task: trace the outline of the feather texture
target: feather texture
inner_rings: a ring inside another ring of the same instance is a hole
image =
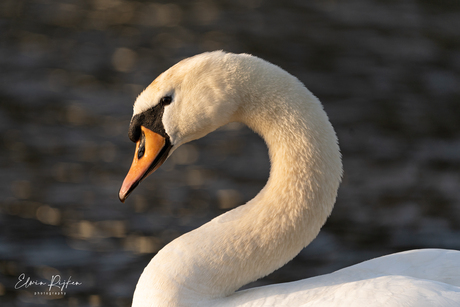
[[[158,77],[137,99],[134,106],[134,116],[155,107],[163,96],[172,96],[172,102],[163,109],[162,122],[174,149],[187,142],[199,138],[232,121],[242,122],[261,135],[267,143],[271,162],[270,176],[266,185],[251,201],[214,219],[201,227],[178,238],[163,248],[146,267],[137,285],[133,302],[134,307],[161,306],[452,306],[460,304],[460,253],[455,251],[437,250],[422,250],[395,254],[365,262],[327,275],[285,284],[269,286],[237,292],[239,288],[274,271],[290,260],[315,238],[333,209],[342,173],[342,163],[336,135],[320,102],[299,80],[278,67],[254,56],[230,54],[218,51],[199,55],[182,61]]]

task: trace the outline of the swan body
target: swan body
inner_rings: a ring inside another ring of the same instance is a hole
[[[210,306],[342,306],[436,306],[458,306],[460,301],[460,279],[457,271],[450,271],[454,267],[458,267],[459,256],[457,251],[434,249],[424,249],[393,254],[360,263],[329,274],[293,282],[266,286],[238,292],[231,296],[220,300],[215,304]]]
[[[287,263],[315,238],[333,209],[342,173],[342,163],[336,135],[320,102],[300,81],[280,68],[256,57],[244,54],[237,55],[219,51],[199,55],[183,60],[159,76],[135,101],[129,136],[137,145],[133,164],[120,190],[119,197],[123,202],[138,183],[154,171],[182,144],[201,137],[230,122],[236,121],[244,123],[263,137],[268,146],[271,163],[270,176],[264,188],[249,202],[218,217],[198,228],[174,240],[157,253],[142,273],[135,290],[133,301],[133,307],[174,306],[460,306],[460,252],[444,250],[421,250],[389,255],[346,268],[330,274],[290,283],[268,286],[236,292],[239,288],[272,272]]]

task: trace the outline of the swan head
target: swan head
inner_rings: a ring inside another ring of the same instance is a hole
[[[236,94],[232,71],[236,69],[238,58],[251,56],[247,55],[237,55],[216,51],[218,52],[205,53],[183,60],[160,75],[139,95],[134,104],[132,117],[129,129],[129,138],[136,143],[135,155],[130,169],[119,192],[119,199],[123,202],[141,181],[156,170],[179,146],[192,140],[197,139],[234,120],[233,117],[237,110],[239,101]]]

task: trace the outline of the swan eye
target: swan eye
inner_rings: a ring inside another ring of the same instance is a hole
[[[172,97],[170,96],[166,96],[164,98],[163,96],[160,100],[160,103],[163,105],[169,105],[172,101]]]

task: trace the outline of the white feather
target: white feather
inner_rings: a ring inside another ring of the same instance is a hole
[[[296,78],[274,65],[249,55],[238,55],[221,52],[213,52],[199,55],[180,62],[158,77],[138,98],[134,106],[135,115],[156,105],[162,96],[173,95],[173,102],[165,108],[162,121],[174,147],[203,136],[228,122],[237,121],[244,123],[262,136],[268,145],[272,165],[268,182],[256,197],[247,203],[220,216],[199,228],[176,239],[161,250],[146,267],[136,287],[133,303],[134,307],[161,306],[460,306],[460,251],[424,250],[395,254],[369,261],[326,275],[291,283],[269,286],[237,292],[240,287],[272,272],[290,260],[315,238],[332,210],[342,174],[342,165],[336,135],[319,101]]]

